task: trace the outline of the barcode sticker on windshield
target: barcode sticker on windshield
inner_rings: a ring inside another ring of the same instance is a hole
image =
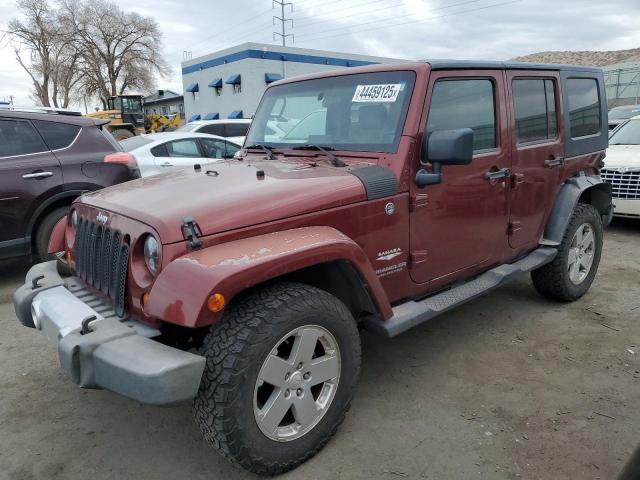
[[[395,102],[401,89],[401,84],[383,84],[381,85],[358,85],[353,96],[352,102]]]

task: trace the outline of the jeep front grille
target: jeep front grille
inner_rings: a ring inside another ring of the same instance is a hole
[[[615,198],[628,200],[636,200],[640,199],[640,171],[628,171],[624,172],[616,169],[608,169],[606,168],[601,170],[602,180],[612,185],[612,196]]]
[[[101,291],[113,300],[115,313],[120,317],[125,317],[126,313],[127,286],[126,285],[128,265],[129,246],[122,242],[122,236],[120,232],[101,225],[86,218],[80,218],[78,222],[75,244],[75,264],[77,275],[89,285]]]

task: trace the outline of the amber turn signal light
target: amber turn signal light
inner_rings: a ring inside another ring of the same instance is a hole
[[[66,257],[67,265],[69,265],[70,266],[72,262],[72,255],[71,251],[67,251],[66,253]]]
[[[150,293],[146,292],[142,295],[141,299],[141,303],[143,310],[149,300],[149,294]]]
[[[209,310],[215,313],[219,312],[224,308],[225,304],[225,299],[223,295],[219,293],[214,294],[209,296],[207,300],[207,306]]]

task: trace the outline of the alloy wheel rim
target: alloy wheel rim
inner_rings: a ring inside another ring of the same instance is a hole
[[[589,223],[583,223],[576,231],[569,246],[568,261],[567,265],[570,281],[576,285],[581,284],[589,274],[594,261],[595,251],[595,236],[593,226]]]
[[[336,393],[340,376],[341,366],[340,352],[337,342],[331,333],[324,328],[316,325],[309,325],[296,328],[281,338],[267,356],[262,365],[255,384],[253,404],[256,423],[264,435],[275,441],[284,442],[298,439],[313,429],[325,415],[331,405]]]

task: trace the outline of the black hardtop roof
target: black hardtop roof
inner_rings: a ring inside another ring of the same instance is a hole
[[[522,70],[534,70],[575,71],[597,73],[601,73],[602,69],[595,67],[573,65],[534,63],[507,61],[487,61],[465,60],[450,60],[445,59],[441,60],[423,60],[430,65],[433,70],[456,69],[485,69]]]
[[[83,126],[102,125],[110,122],[111,120],[86,117],[75,115],[68,115],[56,113],[35,112],[31,111],[10,110],[0,109],[0,117],[33,120],[39,120]]]

